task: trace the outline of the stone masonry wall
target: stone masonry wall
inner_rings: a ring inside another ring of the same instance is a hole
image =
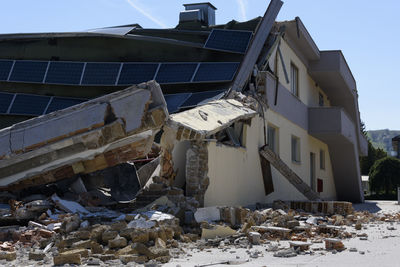
[[[192,141],[190,150],[188,148],[186,159],[186,196],[190,197],[194,197],[200,204],[200,206],[204,206],[204,195],[209,185],[208,168],[208,155],[207,142],[201,141]]]

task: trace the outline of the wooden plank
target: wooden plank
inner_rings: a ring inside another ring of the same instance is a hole
[[[309,200],[320,200],[319,194],[317,193],[305,183],[303,181],[299,176],[286,165],[286,163],[281,160],[279,156],[266,146],[260,149],[260,155],[266,159],[271,164],[301,193]]]
[[[267,160],[262,156],[260,156],[261,167],[262,171],[264,185],[265,193],[266,196],[273,192],[274,192],[273,180],[272,178],[271,165],[269,161]]]

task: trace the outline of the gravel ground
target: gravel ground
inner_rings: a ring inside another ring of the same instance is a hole
[[[368,240],[360,240],[360,238],[354,238],[342,241],[347,248],[345,251],[334,253],[324,250],[324,243],[316,243],[311,246],[312,253],[305,254],[290,258],[279,258],[273,256],[274,252],[266,252],[268,244],[256,245],[249,249],[237,249],[232,246],[227,246],[223,248],[217,248],[201,251],[190,245],[186,248],[188,255],[184,258],[174,259],[164,266],[191,266],[230,261],[232,265],[243,266],[264,266],[271,267],[275,266],[279,267],[288,266],[324,266],[328,267],[351,266],[377,266],[381,267],[390,266],[400,266],[399,260],[400,246],[400,223],[378,222],[363,225],[363,229],[356,232],[368,234]],[[367,201],[366,203],[354,205],[355,210],[367,210],[372,213],[395,213],[400,212],[400,206],[394,201]],[[280,246],[285,248],[289,247],[288,241],[279,241]],[[355,232],[354,227],[346,227],[348,232]],[[214,266],[225,266],[228,264],[215,264]],[[321,250],[312,250],[321,248]]]

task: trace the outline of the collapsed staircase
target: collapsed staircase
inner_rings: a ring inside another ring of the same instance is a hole
[[[267,146],[265,146],[260,149],[260,155],[263,157],[285,177],[293,186],[309,200],[314,201],[320,200],[320,195],[316,192],[309,186],[294,172],[280,159],[280,157]]]

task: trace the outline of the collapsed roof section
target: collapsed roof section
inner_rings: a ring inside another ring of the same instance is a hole
[[[108,95],[56,112],[26,121],[0,131],[0,187],[15,188],[23,188],[33,184],[38,185],[65,178],[82,173],[89,173],[119,164],[127,161],[146,156],[150,150],[154,140],[154,136],[162,126],[168,117],[168,113],[161,89],[157,83],[149,82]]]

